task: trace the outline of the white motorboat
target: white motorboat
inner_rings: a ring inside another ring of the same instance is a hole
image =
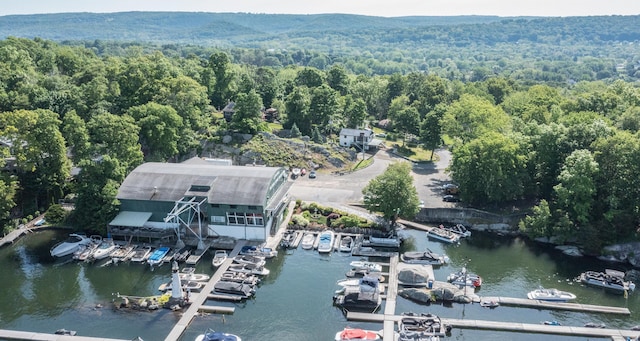
[[[427,313],[418,314],[414,313],[403,313],[399,326],[400,340],[432,340],[432,337],[444,337],[451,331],[451,325],[443,323],[439,317],[433,314]]]
[[[352,328],[346,327],[341,331],[337,332],[334,339],[336,341],[346,341],[369,340],[381,340],[382,331],[375,331],[367,330],[356,328]]]
[[[565,302],[570,300],[574,300],[577,296],[572,293],[568,292],[559,290],[554,288],[547,289],[543,288],[539,288],[528,293],[527,296],[528,298],[533,300],[552,301]]]
[[[217,332],[211,329],[209,329],[203,334],[198,335],[195,339],[195,341],[242,341],[240,337],[236,335],[227,333]]]
[[[216,250],[214,254],[214,256],[212,260],[212,266],[215,267],[219,267],[228,257],[226,250]]]
[[[635,285],[633,282],[624,280],[625,272],[610,269],[606,269],[605,272],[588,271],[583,273],[579,276],[579,281],[584,284],[592,286],[600,287],[613,292],[622,293],[634,291]]]
[[[433,252],[430,250],[425,251],[412,251],[404,252],[400,257],[401,261],[405,263],[412,264],[434,265],[438,266],[443,265],[449,262],[449,257],[445,256]]]
[[[83,235],[72,233],[66,240],[56,244],[51,248],[50,252],[51,256],[56,257],[63,257],[73,255],[80,247],[85,246],[91,243],[91,239]]]
[[[262,280],[256,275],[245,273],[234,272],[230,271],[227,271],[222,274],[220,281],[225,281],[243,283],[253,285],[257,285]]]
[[[184,267],[179,274],[179,278],[182,280],[201,282],[207,281],[210,279],[210,275],[206,274],[195,273],[196,268],[190,267]]]
[[[116,250],[117,246],[113,241],[112,239],[105,239],[101,241],[101,242],[96,248],[92,255],[91,254],[91,259],[96,260],[101,260],[106,258],[109,256]]]
[[[239,255],[248,255],[261,257],[268,258],[266,259],[276,257],[278,253],[277,250],[272,249],[272,248],[261,246],[255,246],[247,245],[242,247],[239,253]]]
[[[461,237],[470,237],[472,232],[468,230],[463,224],[447,225],[442,225],[442,223],[439,227],[458,235]]]
[[[318,252],[321,253],[328,253],[332,251],[333,251],[334,238],[335,238],[334,232],[330,230],[326,230],[321,233],[319,237],[318,248]]]
[[[365,261],[352,261],[350,264],[351,267],[357,270],[365,269],[374,272],[381,272],[383,267],[379,264],[371,262]]]
[[[301,243],[301,245],[302,249],[306,249],[306,250],[314,248],[313,247],[313,245],[315,241],[315,237],[313,233],[306,233],[303,237]]]
[[[351,252],[353,243],[353,238],[350,236],[346,236],[340,239],[339,250],[341,252]]]
[[[262,266],[258,266],[250,264],[233,264],[227,269],[230,271],[237,272],[246,273],[264,276],[268,275],[270,273],[269,269],[265,268]]]
[[[426,232],[428,238],[434,239],[440,241],[447,243],[453,244],[459,242],[460,236],[456,234],[446,230],[442,228],[434,228],[429,231]]]
[[[267,263],[264,257],[255,256],[247,255],[239,255],[233,258],[233,262],[239,264],[249,264],[257,266],[263,266]]]
[[[134,253],[130,259],[133,262],[141,262],[139,263],[146,261],[150,255],[153,249],[151,246],[143,246],[135,249]]]
[[[279,244],[281,248],[286,249],[292,248],[294,244],[297,235],[297,231],[286,230],[288,231],[285,231]]]

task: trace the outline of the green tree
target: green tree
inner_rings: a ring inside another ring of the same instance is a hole
[[[152,102],[146,104],[129,108],[127,113],[133,118],[140,129],[140,144],[147,160],[154,161],[165,161],[178,153],[178,147],[179,133],[183,128],[183,121],[174,108],[166,105],[162,105]]]
[[[86,122],[74,111],[66,113],[63,120],[62,133],[68,145],[71,149],[73,162],[77,164],[82,160],[90,158],[90,151],[89,134],[86,126]]]
[[[539,204],[533,207],[532,214],[527,216],[522,220],[518,224],[520,231],[527,234],[530,238],[547,237],[552,237],[553,232],[550,228],[552,225],[552,217],[549,205],[546,200],[542,199]]]
[[[529,187],[529,179],[527,169],[527,152],[524,144],[519,136],[505,136],[491,131],[463,145],[453,149],[452,161],[449,170],[453,179],[460,185],[461,197],[466,201],[478,203],[497,203],[521,198],[525,193],[525,188]]]
[[[420,116],[417,109],[411,106],[403,109],[396,113],[393,117],[393,121],[394,127],[396,131],[403,134],[403,147],[408,134],[418,135],[420,131]]]
[[[366,110],[366,105],[364,101],[359,98],[355,98],[351,95],[344,96],[344,113],[345,123],[346,127],[353,128],[358,128],[363,125],[367,115]]]
[[[102,156],[109,155],[114,158],[128,171],[132,170],[143,162],[143,155],[139,141],[139,136],[140,128],[132,117],[128,115],[120,116],[106,113],[93,116],[91,120],[88,122],[87,127],[90,133],[91,141],[94,150],[93,155]]]
[[[343,66],[338,64],[333,64],[327,73],[327,83],[330,87],[336,91],[342,96],[347,95],[349,88],[349,78],[347,74],[346,70]]]
[[[554,188],[557,198],[557,206],[561,209],[567,212],[569,218],[578,229],[582,226],[587,226],[591,220],[591,211],[595,201],[596,185],[596,177],[599,171],[599,167],[591,152],[587,150],[576,150],[568,156],[563,167],[558,179],[559,183]]]
[[[337,114],[339,109],[337,93],[326,84],[321,85],[311,89],[311,102],[310,100],[309,110],[311,118],[311,124],[326,127],[333,116]]]
[[[404,162],[398,162],[389,165],[384,173],[371,180],[363,189],[364,201],[365,208],[373,212],[381,212],[385,218],[390,220],[394,226],[398,216],[412,218],[419,212],[419,198],[410,173],[411,169],[411,164]]]
[[[287,98],[285,102],[285,108],[287,119],[283,126],[286,128],[291,127],[295,123],[298,129],[305,135],[309,135],[311,132],[310,104],[311,98],[307,87],[296,87],[293,91]]]
[[[298,71],[295,81],[296,85],[301,86],[305,86],[311,88],[318,87],[324,83],[324,76],[322,72],[316,68],[310,67],[306,67]]]
[[[225,106],[232,92],[231,85],[234,78],[234,75],[231,68],[231,61],[229,56],[224,52],[216,52],[210,56],[207,70],[212,76],[207,73],[205,75],[205,84],[208,85],[209,91],[209,97],[213,106],[217,108],[221,108]]]
[[[441,145],[442,138],[441,125],[441,120],[444,113],[444,106],[439,106],[434,110],[430,111],[425,117],[420,124],[420,140],[424,149],[431,150],[431,154],[430,159],[433,160],[434,150]]]
[[[243,93],[239,94],[234,108],[235,112],[232,119],[232,127],[240,132],[250,134],[254,134],[260,130],[264,130],[261,111],[262,105],[262,101],[259,95],[253,89],[249,93],[245,94]]]
[[[301,137],[302,135],[295,122],[294,122],[290,130],[290,137],[295,138]]]
[[[119,186],[124,180],[126,173],[126,167],[120,164],[119,160],[106,155],[99,161],[85,160],[80,163],[81,172],[78,177],[78,194],[73,214],[71,218],[74,223],[74,225],[85,231],[94,231],[105,235],[108,223],[117,215],[119,203],[116,198]]]
[[[505,133],[509,131],[510,127],[510,119],[500,107],[496,107],[486,99],[473,95],[463,94],[460,99],[450,105],[443,118],[442,126],[445,133],[451,137],[459,138],[461,141],[466,142],[478,137],[487,132],[498,132]]]

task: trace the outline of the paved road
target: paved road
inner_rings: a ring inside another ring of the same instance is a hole
[[[380,150],[374,156],[374,161],[372,165],[359,171],[343,175],[329,174],[319,172],[316,179],[310,179],[306,176],[297,178],[289,191],[291,198],[311,201],[334,206],[339,205],[346,206],[353,203],[362,203],[362,189],[367,185],[369,181],[385,171],[388,165],[393,162],[409,162],[385,150]],[[436,152],[439,156],[439,161],[431,164],[413,164],[412,176],[420,199],[425,201],[425,207],[446,207],[454,204],[442,202],[441,185],[450,180],[445,170],[449,163],[451,156],[449,152],[443,149]]]

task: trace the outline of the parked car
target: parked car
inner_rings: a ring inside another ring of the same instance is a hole
[[[458,194],[459,191],[459,187],[458,186],[454,184],[449,183],[442,186],[442,190],[447,194],[453,195],[454,194]]]
[[[443,201],[448,202],[459,202],[460,200],[457,196],[448,194],[443,197]]]
[[[308,177],[311,179],[315,179],[316,177],[316,171],[312,170],[311,172],[310,170]]]

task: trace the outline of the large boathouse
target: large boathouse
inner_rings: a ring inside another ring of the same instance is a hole
[[[199,246],[208,237],[226,236],[241,239],[263,241],[274,232],[282,219],[283,212],[288,200],[289,185],[287,169],[280,167],[245,166],[222,165],[199,158],[193,158],[181,163],[144,163],[132,171],[123,182],[116,196],[121,205],[119,214],[108,224],[109,233],[115,238],[148,238],[167,240],[197,238]]]

